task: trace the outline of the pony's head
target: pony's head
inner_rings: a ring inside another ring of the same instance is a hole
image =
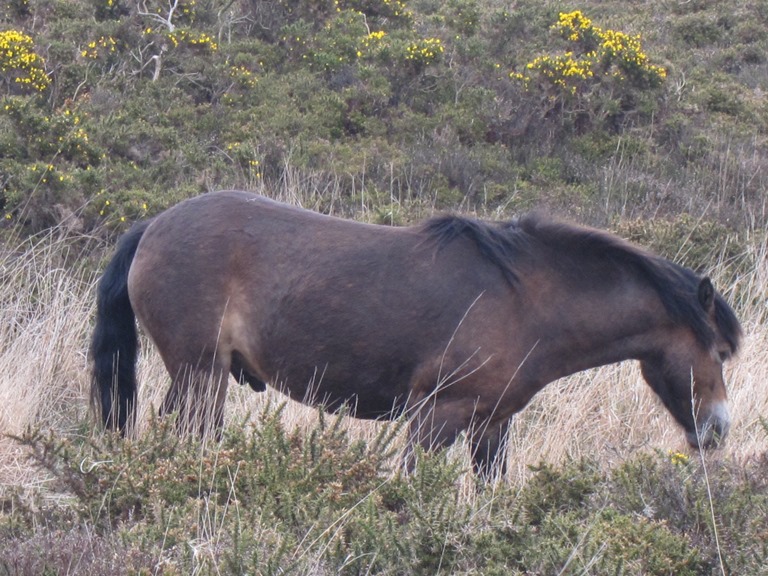
[[[739,324],[732,310],[714,289],[709,279],[704,277],[698,284],[695,307],[705,322],[691,323],[673,323],[661,340],[663,344],[646,358],[640,359],[643,376],[673,416],[685,430],[688,443],[695,447],[716,447],[727,435],[730,425],[727,395],[723,374],[723,364],[735,354],[738,348],[741,331]]]

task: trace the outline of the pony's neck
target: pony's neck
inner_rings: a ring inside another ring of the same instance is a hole
[[[660,336],[669,326],[670,321],[661,301],[653,289],[628,275],[609,274],[590,284],[582,279],[552,282],[545,287],[541,282],[537,287],[537,292],[546,294],[546,309],[537,319],[537,326],[533,327],[537,336],[526,361],[536,371],[540,372],[536,378],[543,385],[556,379],[584,370],[629,359],[640,359],[655,352],[659,348]]]

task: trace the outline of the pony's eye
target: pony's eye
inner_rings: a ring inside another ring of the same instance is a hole
[[[720,362],[723,363],[730,359],[730,353],[726,351],[719,351],[718,353],[718,357]]]

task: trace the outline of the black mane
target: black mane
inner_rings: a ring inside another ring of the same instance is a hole
[[[618,267],[631,267],[649,282],[657,292],[668,314],[675,322],[690,326],[703,346],[709,347],[714,343],[715,335],[698,300],[698,289],[701,278],[691,270],[651,253],[607,232],[551,220],[538,214],[529,214],[508,222],[489,222],[453,215],[441,216],[428,220],[422,229],[442,247],[459,237],[467,237],[473,241],[484,258],[498,266],[512,287],[520,284],[522,271],[520,264],[524,257],[532,254],[536,246],[547,246],[561,253],[570,253],[577,257],[606,259]],[[738,349],[742,332],[736,315],[719,293],[715,295],[715,314],[718,328],[734,354]]]

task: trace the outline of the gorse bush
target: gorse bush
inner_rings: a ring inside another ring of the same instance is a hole
[[[411,43],[407,45],[405,59],[413,63],[418,66],[425,66],[431,63],[436,62],[439,57],[444,51],[440,38],[425,38]]]
[[[35,51],[33,38],[17,30],[0,31],[0,73],[7,92],[12,92],[14,88],[18,88],[40,92],[46,90],[50,84],[50,80],[45,71],[45,62]]]
[[[596,120],[615,125],[615,117],[636,108],[636,102],[639,94],[646,90],[660,87],[666,76],[666,69],[649,63],[649,57],[642,49],[639,35],[633,36],[611,29],[604,30],[597,26],[580,11],[560,14],[552,29],[568,43],[568,50],[560,54],[538,56],[525,66],[525,72],[511,72],[510,77],[523,83],[527,91],[543,91],[554,113],[590,115],[590,124]]]
[[[592,62],[600,71],[603,76],[612,76],[640,85],[658,86],[666,77],[666,69],[650,64],[648,56],[642,49],[639,35],[631,36],[621,31],[603,30],[596,25],[579,10],[569,13],[561,13],[557,22],[553,27],[563,38],[577,46],[581,57]]]
[[[466,472],[446,454],[422,455],[412,475],[402,475],[392,441],[399,428],[390,425],[371,441],[353,440],[345,430],[342,419],[322,418],[306,430],[286,430],[279,407],[269,406],[251,424],[228,427],[221,442],[206,445],[176,436],[172,421],[152,422],[146,434],[137,440],[70,434],[66,439],[31,430],[19,438],[37,465],[47,469],[60,498],[46,500],[43,493],[0,488],[0,568],[11,574],[54,573],[61,571],[77,550],[79,573],[201,573],[432,574],[436,573],[650,575],[718,573],[720,552],[732,573],[758,573],[765,556],[760,519],[768,510],[765,461],[756,461],[742,469],[717,464],[710,470],[720,538],[717,543],[708,513],[710,498],[699,462],[675,453],[645,454],[611,471],[591,461],[569,461],[559,466],[539,465],[523,488],[502,485],[479,487],[469,498],[458,489]],[[121,567],[110,563],[116,553],[125,561]]]
[[[98,40],[90,41],[87,45],[81,52],[81,57],[93,60],[104,59],[110,55],[116,53],[116,40],[110,36],[106,37],[102,36]]]

